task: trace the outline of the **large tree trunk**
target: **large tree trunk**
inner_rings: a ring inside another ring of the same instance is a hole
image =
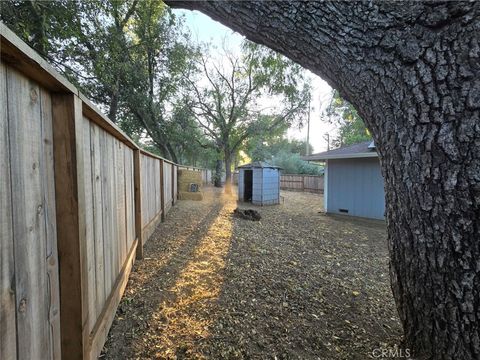
[[[117,117],[119,101],[119,92],[120,80],[117,78],[113,87],[110,98],[110,103],[108,117],[112,122],[116,123],[117,121]]]
[[[284,54],[324,78],[357,108],[373,135],[380,156],[386,191],[386,207],[392,288],[405,333],[406,345],[419,356],[424,355],[437,359],[480,359],[480,163],[480,2],[419,3],[389,2],[295,2],[231,1],[233,2],[166,2],[172,5],[200,10],[256,42],[264,44]]]
[[[227,149],[224,153],[225,171],[226,175],[225,186],[225,193],[227,194],[231,194],[232,192],[232,173],[231,169],[232,163],[232,154]]]
[[[222,160],[218,159],[216,162],[216,165],[214,179],[214,186],[220,188],[222,187],[222,181],[221,183],[222,175]]]

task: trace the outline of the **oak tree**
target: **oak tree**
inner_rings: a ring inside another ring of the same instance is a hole
[[[337,147],[350,145],[371,139],[371,135],[366,127],[364,122],[353,105],[344,99],[339,95],[338,91],[334,90],[331,101],[322,115],[323,120],[338,126],[338,133],[332,140],[332,147]]]
[[[301,121],[304,116],[310,94],[309,82],[305,77],[302,68],[279,54],[252,43],[247,42],[242,45],[242,54],[236,54],[225,48],[220,59],[207,58],[205,54],[201,55],[198,65],[202,75],[196,78],[187,77],[189,93],[186,97],[188,106],[205,136],[223,159],[225,167],[227,190],[231,180],[232,160],[249,137],[267,134],[294,122]]]
[[[390,273],[393,292],[400,318],[404,328],[406,345],[418,355],[438,359],[478,359],[480,355],[480,81],[480,2],[382,2],[258,1],[166,1],[173,6],[199,10],[255,41],[282,53],[322,77],[356,108],[372,134],[379,153],[386,191],[386,216],[390,257]]]

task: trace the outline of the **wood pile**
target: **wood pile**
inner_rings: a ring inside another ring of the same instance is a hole
[[[233,212],[234,216],[235,216],[242,219],[254,221],[259,221],[261,220],[261,216],[259,212],[255,210],[251,209],[244,209],[236,208]]]

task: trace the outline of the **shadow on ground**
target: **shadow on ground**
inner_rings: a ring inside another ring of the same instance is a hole
[[[145,249],[146,259],[136,264],[110,333],[104,352],[107,359],[148,358],[272,359],[368,359],[375,348],[391,347],[400,341],[400,328],[389,287],[387,250],[385,240],[385,226],[383,222],[322,215],[322,197],[314,194],[284,192],[285,203],[279,206],[255,207],[262,215],[260,223],[233,218],[230,214],[237,204],[232,197],[225,197],[209,189],[203,202],[181,201],[170,213],[166,222],[160,225]]]

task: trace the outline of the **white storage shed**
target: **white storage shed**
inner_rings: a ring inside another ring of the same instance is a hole
[[[240,201],[249,202],[256,205],[270,205],[279,204],[280,200],[280,168],[269,164],[265,162],[258,161],[238,167],[239,172],[238,179],[238,196]]]

